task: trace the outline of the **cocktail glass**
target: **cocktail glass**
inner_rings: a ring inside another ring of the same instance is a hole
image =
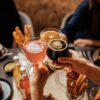
[[[44,42],[39,39],[41,38],[38,37],[34,37],[36,38],[32,38],[28,43],[24,44],[23,49],[25,53],[25,54],[29,61],[35,65],[36,65],[43,62],[44,59],[46,54],[46,46]]]

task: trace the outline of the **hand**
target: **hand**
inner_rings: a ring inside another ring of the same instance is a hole
[[[72,57],[70,58],[66,57],[62,57],[58,58],[58,62],[61,62],[56,65],[60,64],[58,65],[61,66],[62,66],[69,69],[70,67],[70,69],[82,74],[83,74],[84,68],[83,70],[82,66],[88,66],[86,65],[90,62],[88,61],[84,58],[79,55],[78,52],[72,50],[68,51],[71,53]]]
[[[93,40],[87,39],[78,39],[74,41],[74,45],[80,47],[81,46],[82,47],[89,46],[93,46],[94,45]]]
[[[30,84],[31,96],[31,100],[43,100],[43,89],[47,80],[47,79],[49,75],[49,73],[47,67],[43,64],[38,64],[40,65],[35,65],[34,67],[34,71],[33,72],[30,76]]]
[[[49,75],[49,72],[47,68],[44,64],[38,64],[40,65],[35,65],[34,67],[34,71],[33,72],[30,76],[30,83],[31,87],[34,87],[32,88],[37,87],[35,88],[43,89],[47,79]]]

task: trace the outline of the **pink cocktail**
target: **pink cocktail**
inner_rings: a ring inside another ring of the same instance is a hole
[[[45,58],[46,52],[46,47],[43,41],[42,41],[38,39],[34,39],[32,40],[28,43],[25,45],[24,46],[24,51],[27,58],[34,64],[38,64],[44,61],[42,60]]]

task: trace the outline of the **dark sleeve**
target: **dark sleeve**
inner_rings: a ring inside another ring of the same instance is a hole
[[[23,30],[22,26],[22,22],[21,22],[19,14],[15,4],[14,5],[14,0],[0,0],[0,43],[1,43],[6,47],[10,48],[12,46],[13,40],[12,32],[14,31],[16,26],[19,26],[20,29]]]
[[[83,2],[82,2],[78,7],[75,12],[71,17],[69,21],[65,23],[65,24],[64,28],[61,29],[62,33],[65,33],[63,34],[67,35],[69,41],[70,39],[72,41],[74,36],[75,36],[76,31],[80,29],[82,26],[82,21],[83,21],[85,17],[84,14],[85,16],[88,11],[88,7],[89,5],[88,0],[87,0]]]

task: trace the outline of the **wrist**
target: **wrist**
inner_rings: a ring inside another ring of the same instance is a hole
[[[43,89],[37,88],[33,87],[35,88],[31,88],[31,100],[43,100]]]

